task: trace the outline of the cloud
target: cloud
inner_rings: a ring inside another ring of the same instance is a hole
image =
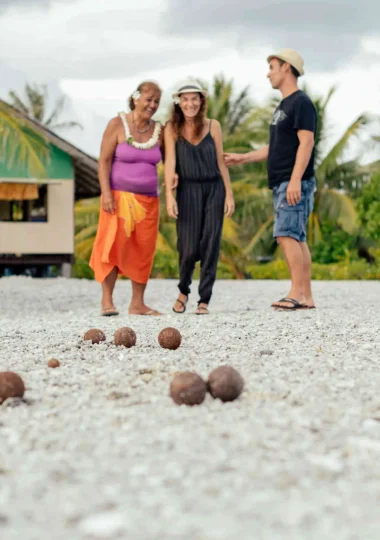
[[[212,42],[209,38],[195,37],[190,46],[187,37],[175,36],[169,39],[159,33],[160,13],[157,8],[160,4],[160,0],[147,0],[131,9],[126,8],[124,0],[108,0],[107,6],[87,0],[70,1],[66,2],[52,0],[52,9],[47,12],[29,12],[27,20],[24,13],[9,11],[0,18],[0,59],[17,69],[21,69],[36,80],[70,78],[85,79],[124,78],[129,75],[190,62],[197,56],[201,60],[206,50],[212,50]]]
[[[162,16],[162,29],[168,35],[212,35],[243,49],[251,44],[260,43],[265,46],[270,45],[277,48],[292,47],[300,50],[311,67],[316,70],[335,68],[350,60],[360,49],[361,38],[376,34],[378,30],[378,21],[380,17],[380,3],[376,0],[363,0],[356,2],[349,0],[260,0],[225,0],[221,2],[217,0],[194,0],[190,3],[186,0],[169,0],[167,11]]]
[[[44,8],[49,7],[55,2],[74,2],[78,0],[0,0],[0,12],[9,9],[13,9],[21,7],[32,9],[36,7],[37,8]]]

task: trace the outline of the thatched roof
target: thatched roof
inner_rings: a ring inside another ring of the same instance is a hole
[[[100,195],[100,188],[98,178],[98,163],[96,159],[76,147],[47,128],[47,127],[0,99],[0,105],[4,106],[10,110],[14,116],[19,118],[31,124],[34,130],[38,132],[50,143],[69,155],[72,160],[74,170],[75,192],[75,200],[87,198],[96,197]]]

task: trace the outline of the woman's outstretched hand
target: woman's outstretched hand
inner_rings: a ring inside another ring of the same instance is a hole
[[[114,214],[116,209],[116,205],[115,201],[111,192],[103,195],[102,196],[102,202],[103,210],[111,214]]]
[[[178,208],[176,200],[174,196],[171,193],[166,195],[166,205],[167,211],[169,216],[175,219],[177,219],[178,213]]]

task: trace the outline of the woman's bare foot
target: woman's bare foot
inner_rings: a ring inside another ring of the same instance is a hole
[[[207,315],[209,314],[208,305],[204,303],[200,303],[197,308],[195,312],[196,315]]]
[[[186,305],[188,300],[188,296],[184,295],[185,294],[180,293],[172,309],[176,313],[182,314],[183,313],[186,311]]]
[[[140,305],[132,305],[132,303],[129,307],[128,313],[131,315],[141,315],[158,316],[162,315],[161,313],[157,311],[152,309],[144,304]]]

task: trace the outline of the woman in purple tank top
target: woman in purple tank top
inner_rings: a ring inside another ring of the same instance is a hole
[[[144,293],[151,271],[158,232],[159,218],[158,181],[157,166],[162,158],[161,149],[162,145],[161,124],[151,120],[159,105],[162,91],[155,82],[142,82],[131,96],[129,103],[131,111],[127,114],[121,113],[110,121],[104,133],[99,161],[99,180],[101,188],[101,204],[98,229],[90,261],[96,280],[102,284],[102,315],[107,316],[118,315],[113,300],[113,291],[119,274],[128,277],[132,283],[132,297],[128,314],[145,315],[159,315],[159,313],[144,304]]]

